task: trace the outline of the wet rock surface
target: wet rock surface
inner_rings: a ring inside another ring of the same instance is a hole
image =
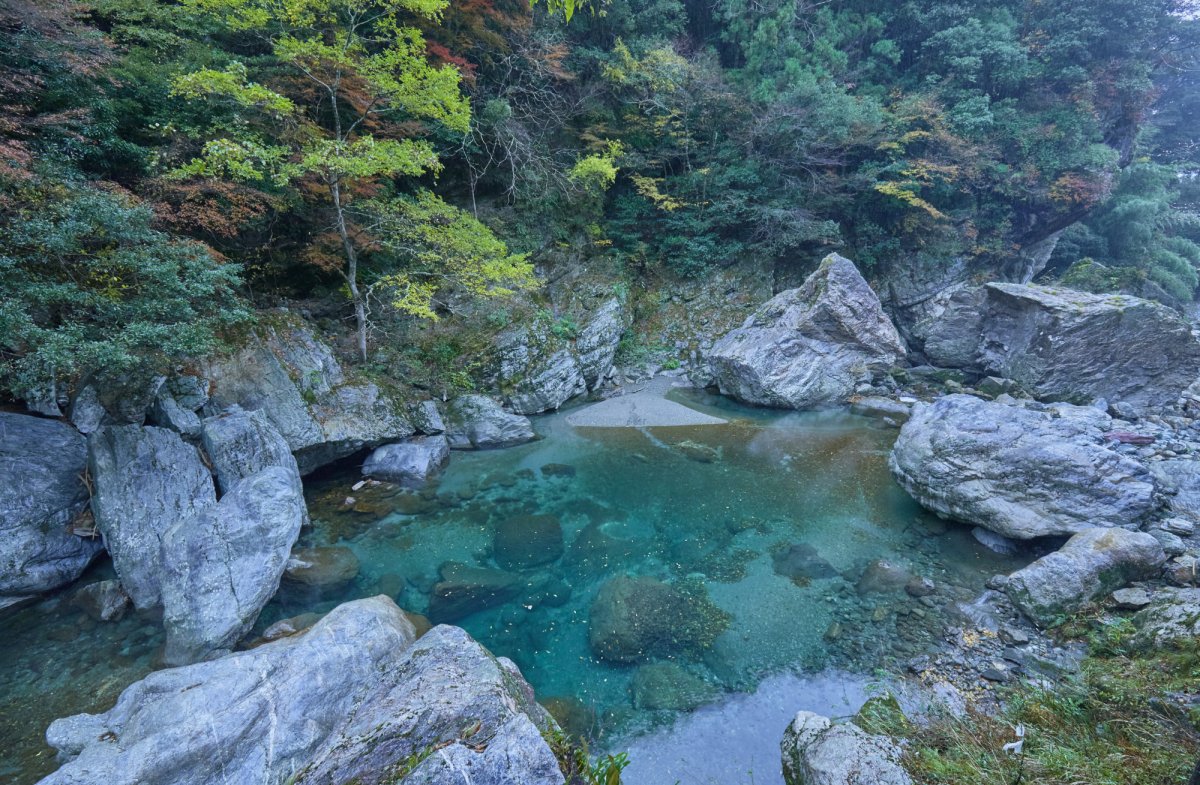
[[[1143,465],[1111,448],[1102,435],[1112,425],[1109,417],[1096,409],[1061,404],[1039,410],[991,402],[967,395],[950,395],[918,408],[902,429],[891,454],[890,465],[895,478],[920,504],[944,517],[980,526],[1004,536],[1019,539],[1074,533],[1090,527],[1134,526],[1145,520],[1154,508],[1154,480]]]
[[[750,316],[744,324],[716,342],[708,356],[716,383],[723,393],[746,403],[784,408],[805,409],[844,403],[862,382],[869,381],[905,355],[904,344],[873,292],[851,261],[835,254],[828,256],[802,287],[779,293]]]
[[[98,539],[80,537],[73,533],[72,527],[88,506],[88,491],[82,479],[88,465],[86,440],[66,424],[25,415],[0,412],[0,535],[0,597],[16,597],[48,591],[67,584],[76,579],[102,548]]]

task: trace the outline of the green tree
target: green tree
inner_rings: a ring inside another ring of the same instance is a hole
[[[182,358],[201,356],[219,346],[219,331],[250,317],[236,293],[240,283],[238,265],[218,262],[203,244],[171,237],[152,228],[152,211],[128,197],[91,188],[81,181],[27,181],[3,194],[22,206],[7,213],[0,227],[0,388],[19,396],[88,375],[111,379],[162,372]]]
[[[362,237],[359,213],[353,207],[354,194],[388,190],[397,177],[414,177],[441,169],[438,156],[428,138],[413,138],[412,123],[426,121],[460,134],[469,130],[469,106],[459,89],[459,72],[450,65],[434,66],[427,60],[421,32],[403,21],[413,16],[436,20],[447,0],[187,0],[194,9],[220,20],[228,31],[266,41],[275,60],[308,85],[291,96],[250,79],[247,63],[236,59],[223,69],[203,69],[177,78],[174,90],[179,96],[236,105],[251,116],[213,130],[200,155],[179,169],[179,177],[211,177],[268,183],[278,187],[314,181],[325,194],[345,265],[341,268],[354,309],[359,353],[365,361],[368,347],[368,294],[359,276],[363,247],[376,240]],[[532,269],[511,259],[493,271],[510,276],[516,286],[529,285]],[[414,314],[430,312],[409,296],[398,299]],[[410,294],[429,293],[428,285],[410,289]]]

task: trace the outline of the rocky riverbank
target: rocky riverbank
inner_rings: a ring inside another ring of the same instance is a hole
[[[0,458],[9,481],[0,491],[0,608],[68,587],[101,552],[109,553],[117,577],[75,593],[100,623],[133,611],[163,624],[167,668],[129,686],[112,710],[55,722],[48,736],[65,765],[45,782],[207,782],[214,760],[241,779],[276,782],[451,782],[563,782],[579,765],[512,662],[494,658],[457,628],[438,626],[419,640],[411,619],[385,597],[343,604],[325,615],[276,625],[254,644],[245,638],[284,578],[311,586],[352,580],[359,567],[354,553],[295,547],[308,518],[301,477],[352,456],[363,457],[363,494],[382,482],[419,491],[435,482],[456,450],[502,449],[537,438],[528,416],[602,389],[618,396],[567,418],[579,427],[630,428],[721,425],[725,420],[664,399],[665,383],[644,391],[636,382],[657,369],[612,364],[628,316],[617,298],[589,310],[589,322],[569,340],[544,330],[506,332],[493,396],[474,393],[437,401],[349,370],[303,321],[284,315],[267,322],[238,352],[122,392],[83,384],[61,420],[0,412]],[[978,597],[880,559],[842,576],[802,542],[772,555],[773,572],[799,585],[839,576],[824,643],[837,656],[863,660],[871,628],[897,635],[902,669],[959,712],[1004,712],[1014,684],[1052,688],[1081,671],[1085,651],[1056,632],[1080,618],[1128,619],[1132,645],[1172,648],[1196,643],[1200,554],[1200,344],[1185,321],[1160,305],[1023,284],[989,285],[948,298],[940,314],[903,338],[853,263],[834,254],[800,288],[781,292],[675,373],[748,403],[789,408],[846,407],[896,431],[889,466],[900,487],[946,523],[913,533],[913,547],[963,526],[990,549],[1028,554],[1030,565],[995,577]],[[616,576],[601,588],[591,609],[590,648],[603,661],[640,664],[632,699],[650,709],[688,709],[711,698],[710,686],[670,660],[710,648],[729,621],[703,594],[690,595],[687,582]],[[527,590],[507,576],[565,556],[559,520],[529,513],[498,527],[494,547],[500,569],[450,564],[432,584],[429,613],[451,622]],[[791,783],[908,782],[902,750],[879,735],[807,714],[794,720],[784,743],[784,773]],[[687,441],[677,447],[701,464],[720,461],[720,450]],[[1166,698],[1186,716],[1197,696],[1187,693]],[[949,613],[960,622],[926,626],[925,617]]]

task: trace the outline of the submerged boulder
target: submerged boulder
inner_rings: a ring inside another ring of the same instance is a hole
[[[829,718],[806,711],[800,711],[785,731],[781,746],[784,781],[789,785],[911,785],[912,780],[900,764],[902,751],[897,744],[886,736],[869,734],[852,723],[833,724]]]
[[[86,585],[77,590],[70,603],[95,621],[118,621],[124,616],[130,604],[129,598],[116,580],[105,580]]]
[[[1200,376],[1200,343],[1192,334],[1189,322],[1167,306],[1127,295],[1096,294],[1030,284],[988,283],[979,355],[983,368],[992,373],[1017,381],[1037,398],[1086,402],[1098,398],[1128,403],[1138,408],[1157,407],[1176,402],[1182,392]]]
[[[111,710],[97,715],[83,714],[57,720],[46,735],[65,763],[40,785],[196,785],[215,782],[308,785],[461,782],[465,776],[478,785],[560,785],[564,781],[551,749],[541,735],[555,727],[511,662],[493,657],[459,628],[437,627],[417,641],[411,623],[389,598],[376,597],[340,605],[305,632],[209,662],[155,672],[126,689]]]
[[[547,514],[510,516],[497,525],[494,537],[494,556],[498,564],[506,569],[524,569],[556,561],[563,555],[564,545],[562,525],[556,516]]]
[[[1014,604],[1031,619],[1039,624],[1047,624],[1124,585],[1130,581],[1153,576],[1167,560],[1161,546],[1150,534],[1119,529],[1093,528],[1073,535],[1060,550],[1045,556],[1009,576],[1005,591]]]
[[[440,579],[432,588],[428,615],[436,623],[455,621],[479,611],[502,604],[516,598],[525,586],[519,576],[505,571],[471,566],[455,562],[450,562],[441,566]]]
[[[67,584],[76,579],[102,548],[99,540],[80,537],[73,533],[72,524],[88,507],[88,492],[83,480],[87,465],[87,446],[85,438],[64,423],[26,415],[0,412],[0,516],[0,597],[17,597],[51,590]]]
[[[612,578],[602,586],[590,608],[589,641],[593,654],[604,660],[626,663],[687,654],[699,655],[729,626],[730,616],[713,604],[701,586],[690,585],[677,587],[646,576],[635,577],[623,575]]]
[[[503,410],[498,402],[491,398],[481,395],[464,395],[451,400],[446,406],[445,419],[447,430],[446,436],[452,449],[482,449],[506,447],[531,441],[536,437],[528,417],[509,413]]]
[[[124,425],[103,427],[89,436],[90,471],[94,487],[92,506],[97,526],[103,537],[122,586],[138,609],[157,607],[161,600],[162,564],[162,540],[167,530],[179,522],[192,520],[199,512],[217,503],[212,477],[195,447],[184,442],[177,432],[153,426]]]
[[[304,519],[304,497],[296,492],[294,472],[280,467],[270,467],[234,483],[216,504],[201,510],[196,516],[179,521],[162,536],[162,572],[161,589],[166,631],[165,661],[169,664],[182,664],[224,654],[249,631],[262,609],[277,590],[281,576]]]
[[[714,344],[708,356],[717,383],[722,393],[752,404],[785,408],[805,409],[845,402],[854,392],[857,385],[871,380],[878,372],[884,371],[906,355],[903,342],[882,308],[880,301],[850,260],[832,253],[800,288],[783,291],[761,307],[741,325]]]
[[[399,400],[373,382],[353,379],[345,373],[329,346],[317,338],[309,327],[294,317],[282,316],[265,325],[237,352],[228,357],[210,360],[203,370],[213,388],[204,412],[218,413],[235,404],[247,410],[261,410],[288,443],[303,474],[366,448],[403,439],[415,432]]]
[[[449,460],[450,448],[446,437],[441,435],[415,437],[402,443],[385,445],[374,450],[362,466],[362,475],[410,487],[420,487],[435,476]]]
[[[1112,421],[1097,409],[1063,404],[1039,410],[986,401],[967,395],[950,395],[916,408],[911,419],[903,427],[891,453],[889,465],[898,482],[923,506],[944,517],[977,525],[1010,538],[1027,539],[1040,536],[1070,534],[1092,527],[1133,526],[1144,520],[1154,507],[1154,481],[1140,463],[1111,449],[1102,434]]]
[[[717,688],[704,679],[690,672],[678,664],[671,662],[659,662],[639,666],[629,686],[633,703],[638,708],[652,710],[689,711],[713,700],[718,693]]]
[[[287,580],[306,586],[329,589],[343,587],[351,582],[358,576],[360,565],[358,557],[350,548],[343,546],[321,546],[297,549],[293,551],[286,564],[284,576]]]

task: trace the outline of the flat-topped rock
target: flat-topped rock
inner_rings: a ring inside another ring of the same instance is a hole
[[[726,420],[706,414],[653,393],[641,392],[613,398],[585,407],[567,416],[567,423],[577,427],[665,427],[725,424]]]

